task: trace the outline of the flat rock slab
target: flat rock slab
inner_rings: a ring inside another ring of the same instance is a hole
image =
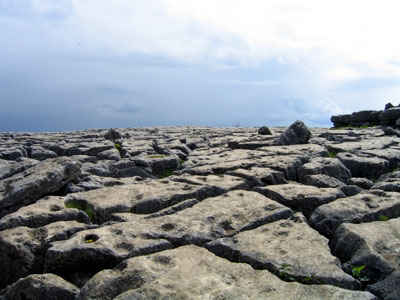
[[[43,265],[44,255],[50,242],[69,238],[73,234],[81,230],[88,229],[90,225],[73,221],[66,221],[64,222],[57,222],[38,228],[18,227],[6,230],[0,232],[0,253],[3,253],[0,257],[0,288],[2,288],[18,279],[26,276],[32,273],[41,273],[43,269]]]
[[[41,162],[21,173],[19,173],[0,182],[0,217],[16,210],[21,206],[30,204],[50,193],[58,191],[69,182],[78,178],[81,173],[80,169],[81,165],[77,162],[64,157],[49,159]]]
[[[60,300],[74,300],[79,291],[77,287],[61,278],[53,274],[33,274],[19,280],[0,292],[0,298],[3,300],[24,300],[28,299],[33,300],[41,300],[45,299]]]
[[[3,230],[21,226],[24,226],[32,228],[42,227],[48,224],[60,221],[72,221],[74,220],[81,223],[85,223],[89,224],[90,220],[87,214],[75,208],[66,208],[64,204],[65,199],[62,197],[50,196],[39,200],[35,203],[21,208],[17,211],[8,215],[7,215],[0,219],[0,231]]]
[[[45,258],[45,264],[44,268],[46,272],[58,274],[70,280],[74,274],[79,272],[94,274],[103,269],[115,267],[119,263],[126,258],[140,255],[144,255],[172,248],[172,244],[166,240],[160,239],[151,239],[145,236],[141,231],[145,234],[144,227],[140,224],[134,224],[120,223],[114,225],[78,232],[71,238],[63,241],[53,242],[51,246],[47,251]]]
[[[179,248],[150,255],[132,258],[125,261],[112,270],[104,270],[95,275],[81,290],[76,300],[97,300],[157,299],[275,299],[305,299],[309,300],[324,299],[344,299],[371,300],[376,299],[373,295],[367,292],[351,291],[331,286],[323,285],[313,286],[296,283],[289,283],[282,281],[266,270],[255,270],[246,264],[231,263],[225,259],[217,257],[205,249],[194,246],[185,246]]]
[[[299,210],[304,213],[308,217],[318,207],[322,205],[333,201],[346,196],[338,189],[334,188],[319,188],[312,186],[297,184],[283,184],[281,185],[274,185],[254,188],[254,190],[264,195],[269,198],[274,200],[295,210]]]
[[[39,161],[32,159],[25,158],[22,160],[14,162],[12,161],[1,160],[0,165],[0,180],[5,179],[14,175],[20,172],[22,172],[39,163]]]
[[[353,177],[361,177],[371,179],[376,179],[381,175],[389,172],[390,169],[388,160],[383,159],[375,157],[369,157],[361,156],[349,153],[338,153],[337,157],[350,171]]]
[[[331,242],[331,246],[336,256],[338,256],[348,269],[351,270],[352,266],[366,266],[360,276],[368,278],[372,282],[380,280],[395,271],[400,270],[400,218],[390,220],[357,224],[352,224],[346,223],[339,226],[335,233]]]
[[[329,153],[325,147],[320,145],[312,144],[301,144],[299,145],[273,146],[259,148],[256,150],[262,151],[266,154],[271,156],[282,155],[284,156],[289,155],[294,155],[304,157],[305,161],[315,157],[328,157]]]
[[[206,247],[218,256],[225,257],[231,261],[248,263],[256,269],[266,269],[285,280],[301,282],[307,284],[328,284],[350,289],[356,289],[361,286],[354,278],[342,271],[339,260],[331,254],[328,244],[329,241],[314,230],[308,226],[304,217],[301,213],[297,213],[292,218],[285,220],[281,220],[267,224],[252,230],[242,232],[230,238],[225,238],[216,240],[207,244]]]
[[[318,230],[322,234],[328,237],[332,236],[339,225],[343,223],[356,223],[376,221],[382,216],[389,218],[395,218],[400,217],[400,208],[399,193],[376,191],[371,191],[367,192],[363,192],[352,197],[342,198],[321,206],[314,211],[309,220],[310,225]]]
[[[310,175],[318,175],[316,174],[326,175],[337,179],[345,183],[350,179],[351,175],[350,171],[339,159],[333,158],[322,157],[318,157],[312,159],[301,167],[298,172],[299,181],[305,183]]]
[[[150,180],[133,184],[118,186],[108,187],[96,190],[68,195],[66,202],[69,206],[74,206],[83,208],[92,211],[95,222],[100,223],[107,221],[109,217],[112,213],[123,212],[132,212],[140,214],[146,214],[153,213],[188,199],[195,198],[201,200],[205,198],[215,196],[229,190],[246,188],[245,180],[237,177],[226,175],[221,176],[196,178],[184,177],[180,183],[176,177],[174,180]]]
[[[233,171],[230,171],[225,174],[235,176],[245,179],[247,184],[250,188],[256,186],[261,186],[274,184],[287,183],[283,173],[269,168],[253,167],[249,169],[237,169]]]

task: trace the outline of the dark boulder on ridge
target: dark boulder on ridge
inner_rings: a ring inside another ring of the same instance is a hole
[[[275,145],[289,145],[302,144],[306,144],[311,137],[311,133],[307,126],[306,126],[302,121],[298,120],[292,124],[274,141]]]
[[[378,126],[378,125],[399,127],[400,123],[400,106],[394,106],[390,103],[387,103],[384,110],[366,110],[355,112],[351,114],[336,115],[331,117],[331,121],[334,125],[335,128],[342,127],[349,127]]]

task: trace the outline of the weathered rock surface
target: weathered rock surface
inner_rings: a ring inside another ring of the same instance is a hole
[[[377,299],[373,294],[351,289],[368,290],[381,299],[398,299],[398,250],[397,221],[400,217],[400,172],[396,170],[400,162],[400,134],[398,129],[386,127],[343,129],[308,128],[300,121],[287,128],[279,127],[271,128],[271,135],[260,135],[255,128],[166,127],[114,129],[97,129],[62,133],[0,133],[0,280],[1,296],[16,299],[72,299],[78,294],[77,299],[307,299]],[[355,125],[381,115],[370,111],[364,111],[349,116]],[[388,118],[390,124],[400,125],[400,120]],[[393,110],[384,115],[395,114]]]
[[[80,174],[80,165],[78,162],[65,158],[54,158],[56,159],[46,160],[21,173],[15,174],[15,175],[4,180],[0,181],[0,217],[4,216],[6,212],[12,212],[24,205],[30,204],[47,194],[58,191],[69,182],[78,178]]]
[[[400,207],[399,194],[391,192],[384,192],[376,190],[368,193],[361,193],[352,197],[342,198],[321,206],[314,211],[310,218],[310,224],[325,236],[330,237],[332,236],[339,225],[343,223],[356,223],[378,221],[380,216],[385,216],[388,218],[395,218],[400,217]]]
[[[54,222],[63,221],[76,221],[82,223],[90,223],[90,220],[87,214],[75,208],[66,208],[64,204],[64,197],[56,197],[45,197],[44,199],[40,200],[35,203],[21,208],[17,211],[11,214],[4,216],[0,221],[0,231],[3,230],[23,226],[34,228],[41,227]]]
[[[76,232],[89,228],[87,224],[81,223],[74,221],[68,221],[66,222],[57,222],[38,228],[18,227],[2,231],[0,235],[0,251],[2,254],[0,257],[0,288],[2,288],[18,279],[26,276],[32,273],[41,273],[43,270],[44,257],[49,243],[58,240],[67,239]]]
[[[75,286],[61,278],[53,274],[34,274],[20,279],[16,282],[0,292],[0,296],[2,300],[24,300],[28,299],[33,300],[52,299],[57,300],[74,300],[80,290]]]
[[[254,190],[274,200],[295,210],[299,210],[309,217],[312,212],[319,206],[333,201],[346,196],[340,190],[333,188],[317,188],[312,186],[297,184],[284,184],[282,185],[274,185],[263,187],[256,187]]]
[[[216,256],[204,249],[194,246],[186,246],[147,256],[136,257],[125,261],[112,270],[105,270],[95,275],[81,290],[76,299],[80,300],[97,299],[113,299],[117,300],[130,299],[246,299],[362,299],[376,299],[372,294],[365,292],[351,291],[325,285],[307,286],[296,283],[287,283],[275,277],[266,270],[254,270],[249,265],[232,263]]]
[[[292,124],[276,139],[274,143],[277,145],[287,145],[302,144],[306,144],[311,137],[311,133],[307,126],[302,122],[302,121],[298,120]]]
[[[323,237],[317,232],[309,227],[304,217],[300,212],[289,219],[277,221],[272,223],[261,226],[256,229],[239,233],[233,237],[220,239],[214,241],[207,244],[206,247],[219,256],[225,257],[231,261],[248,263],[256,269],[266,269],[285,280],[296,280],[307,284],[329,284],[341,287],[353,289],[358,288],[360,284],[352,277],[343,272],[338,259],[331,255],[327,239]]]
[[[365,266],[360,276],[369,282],[375,282],[383,279],[395,271],[399,271],[400,267],[400,218],[385,221],[387,216],[381,215],[382,221],[359,224],[355,224],[345,223],[338,227],[332,240],[331,244],[333,251],[344,263],[344,267],[351,273],[352,267],[361,266]]]

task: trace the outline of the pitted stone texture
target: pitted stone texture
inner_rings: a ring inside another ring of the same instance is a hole
[[[89,224],[91,219],[83,212],[75,208],[66,208],[64,204],[64,197],[54,197],[47,197],[33,204],[20,208],[19,210],[0,219],[0,230],[3,230],[23,226],[34,228],[40,227],[54,222],[63,221],[75,221]]]
[[[78,205],[92,209],[94,213],[94,218],[95,222],[100,223],[106,222],[112,213],[123,212],[132,212],[142,214],[146,214],[153,213],[170,206],[191,198],[202,199],[218,195],[229,190],[245,188],[246,185],[243,179],[234,176],[222,175],[224,176],[206,177],[199,177],[200,179],[189,176],[188,178],[199,182],[194,184],[179,182],[165,179],[163,180],[150,180],[133,184],[118,186],[108,187],[96,190],[68,195],[66,202],[72,205]]]
[[[255,269],[266,269],[285,280],[293,279],[299,282],[311,284],[328,284],[350,289],[357,289],[361,286],[355,279],[342,271],[339,260],[331,254],[328,245],[329,241],[314,230],[309,227],[304,217],[301,213],[297,213],[292,218],[285,220],[281,220],[261,226],[253,230],[242,232],[230,238],[225,238],[216,240],[207,244],[206,247],[219,256],[225,257],[231,261],[250,263]]]
[[[361,275],[363,277],[367,277],[370,281],[375,282],[381,280],[393,272],[400,270],[400,218],[385,221],[371,222],[359,224],[352,224],[346,223],[339,226],[335,233],[331,242],[331,246],[335,255],[339,257],[347,270],[351,272],[352,266],[366,266]]]
[[[300,210],[308,217],[318,207],[322,205],[333,201],[339,198],[342,198],[346,196],[339,190],[334,188],[317,188],[312,186],[297,184],[284,184],[282,185],[276,185],[261,187],[257,187],[253,189],[269,198],[289,207],[295,210]]]
[[[367,157],[359,156],[349,153],[338,153],[337,157],[350,171],[353,177],[362,177],[370,179],[376,179],[381,175],[389,172],[389,162],[386,160],[374,157]]]
[[[319,207],[314,211],[309,220],[311,226],[315,228],[322,234],[328,237],[332,236],[339,225],[343,223],[356,223],[377,221],[381,215],[383,215],[389,218],[395,218],[400,217],[400,203],[398,199],[399,195],[398,193],[388,192],[383,192],[378,190],[374,191],[370,191],[361,193],[351,197],[339,199]]]
[[[18,279],[33,273],[41,273],[43,269],[43,259],[48,243],[55,241],[69,238],[75,232],[89,228],[87,224],[80,223],[72,221],[53,223],[40,228],[18,227],[6,230],[0,232],[0,253],[3,253],[0,257],[0,288],[2,288]]]
[[[201,245],[214,239],[222,237],[231,236],[239,232],[252,229],[261,225],[290,217],[293,213],[290,209],[255,192],[245,191],[232,191],[219,196],[205,199],[192,207],[178,212],[174,214],[155,218],[140,219],[141,216],[130,214],[116,214],[120,221],[125,221],[135,224],[136,228],[146,235],[156,239],[166,239],[180,245],[183,244],[196,244]]]
[[[307,286],[296,283],[287,283],[277,278],[265,270],[254,270],[249,265],[232,263],[216,256],[205,249],[194,246],[187,246],[142,257],[136,257],[125,261],[112,270],[105,270],[95,275],[81,290],[76,300],[98,300],[157,299],[283,299],[297,299],[302,300],[330,299],[377,300],[372,294],[365,292],[351,291],[325,285]]]
[[[61,156],[60,158],[50,159],[43,161],[23,172],[15,175],[0,182],[0,217],[16,210],[21,206],[30,204],[50,193],[57,191],[67,184],[67,183],[76,179],[80,176],[80,163]]]
[[[79,289],[75,286],[61,278],[53,274],[34,274],[20,279],[16,282],[0,292],[0,298],[3,300],[27,300],[25,299],[36,300],[50,299],[55,300],[74,300],[79,291]]]
[[[74,273],[82,272],[94,274],[101,270],[114,267],[123,260],[129,257],[148,254],[172,248],[172,244],[165,240],[161,239],[150,239],[145,236],[145,228],[142,224],[126,223],[121,223],[94,229],[81,231],[76,234],[68,240],[53,242],[51,246],[48,250],[45,257],[45,272],[58,274],[69,280],[71,280]],[[140,218],[137,222],[141,223]]]
[[[337,179],[345,183],[350,179],[351,175],[350,170],[339,160],[335,158],[318,157],[320,158],[315,158],[310,161],[299,168],[298,173],[299,181],[305,183],[308,179],[308,175],[315,175],[320,174],[329,176]]]

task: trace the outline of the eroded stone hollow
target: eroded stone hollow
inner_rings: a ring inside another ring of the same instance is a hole
[[[0,299],[116,299],[396,299],[400,299],[399,269],[400,265],[400,138],[383,127],[348,129],[309,128],[299,120],[287,128],[238,128],[172,127],[88,130],[64,133],[0,133]]]

